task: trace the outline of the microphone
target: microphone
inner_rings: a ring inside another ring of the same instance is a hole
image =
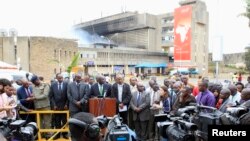
[[[103,98],[105,98],[107,93],[107,90],[104,90]]]

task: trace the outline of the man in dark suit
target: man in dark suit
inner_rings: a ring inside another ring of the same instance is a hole
[[[95,84],[91,86],[90,92],[88,97],[90,98],[95,97],[111,97],[111,85],[106,83],[105,78],[103,75],[99,75],[101,76],[97,76],[96,81],[97,79],[97,83],[95,83]]]
[[[123,123],[125,124],[129,124],[127,123],[128,113],[128,108],[131,97],[131,95],[130,86],[126,83],[124,83],[124,76],[122,74],[118,74],[116,77],[116,83],[114,84],[113,85],[111,90],[112,94],[112,96],[116,98],[117,109],[117,113],[123,118]],[[123,109],[124,107],[124,111]]]
[[[50,99],[53,106],[53,110],[68,110],[68,106],[67,89],[67,82],[63,82],[63,76],[61,74],[57,74],[56,76],[57,82],[52,83],[51,87],[50,88]],[[66,114],[56,114],[54,115],[55,121],[55,125],[56,129],[60,129],[62,127],[67,123],[67,119]],[[61,134],[64,136],[62,137],[67,139],[67,133],[65,132]],[[57,139],[60,138],[60,134],[59,134],[53,139]]]
[[[34,104],[32,88],[29,84],[30,83],[26,80],[22,80],[22,85],[17,91],[17,97],[22,105],[27,108],[33,110],[35,109]],[[28,124],[29,122],[33,122],[37,121],[35,119],[35,115],[31,114],[21,114],[20,116],[23,120],[27,120]]]
[[[132,96],[130,103],[130,105],[133,111],[133,120],[135,124],[135,129],[136,135],[138,140],[145,141],[146,141],[147,137],[147,128],[150,116],[150,98],[149,94],[145,92],[145,87],[142,83],[138,83],[137,86],[138,91],[133,93]]]
[[[81,76],[80,74],[76,74],[75,77],[75,81],[71,82],[68,86],[67,92],[69,103],[69,110],[71,118],[74,114],[75,114],[79,112],[85,111],[83,110],[85,109],[84,105],[86,105],[88,98],[89,86],[87,84],[81,83]]]

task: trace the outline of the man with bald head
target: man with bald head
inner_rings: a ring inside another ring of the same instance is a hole
[[[199,83],[199,89],[200,93],[197,95],[196,100],[197,104],[206,106],[215,107],[215,102],[216,100],[214,96],[208,89],[208,83],[207,81],[203,81]]]
[[[219,108],[219,111],[223,112],[224,113],[225,113],[228,105],[231,105],[231,103],[229,99],[230,95],[231,95],[231,91],[230,90],[226,88],[227,89],[222,89],[220,93],[220,99],[222,99],[222,104]]]
[[[90,98],[97,97],[111,97],[111,85],[106,83],[105,77],[102,75],[100,75],[96,77],[97,84],[96,82],[95,84],[91,86],[90,92],[88,97]]]
[[[34,108],[34,97],[32,93],[32,88],[27,80],[22,80],[21,83],[22,81],[22,86],[18,89],[17,90],[17,97],[21,104],[25,107],[29,109],[34,110],[35,106]],[[26,114],[28,115],[24,114],[26,115],[21,115],[19,116],[23,119],[27,119],[27,122],[35,122],[35,115],[31,114]]]
[[[130,90],[132,94],[134,92],[137,91],[137,84],[136,86],[137,82],[137,78],[136,77],[132,77],[131,79],[130,77]]]
[[[240,102],[241,98],[241,94],[237,91],[237,87],[236,86],[231,84],[231,85],[228,86],[228,88],[231,92],[231,94],[229,98],[229,101],[235,105],[236,104]]]

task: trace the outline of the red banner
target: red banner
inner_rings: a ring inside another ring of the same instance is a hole
[[[175,35],[174,42],[174,61],[190,61],[191,59],[191,28],[192,10],[192,6],[183,6],[174,10],[174,37]]]

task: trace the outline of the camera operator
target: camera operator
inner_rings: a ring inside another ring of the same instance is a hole
[[[191,88],[189,87],[184,87],[183,89],[182,87],[181,93],[177,98],[177,99],[173,106],[173,112],[175,112],[180,108],[182,108],[189,105],[191,103],[195,103],[196,101],[194,96],[192,95],[191,94]]]
[[[71,136],[72,141],[99,141],[101,140],[100,135],[100,127],[99,129],[97,118],[95,118],[93,114],[82,112],[80,112],[76,114],[69,120],[69,128]],[[77,121],[74,121],[75,120]]]

